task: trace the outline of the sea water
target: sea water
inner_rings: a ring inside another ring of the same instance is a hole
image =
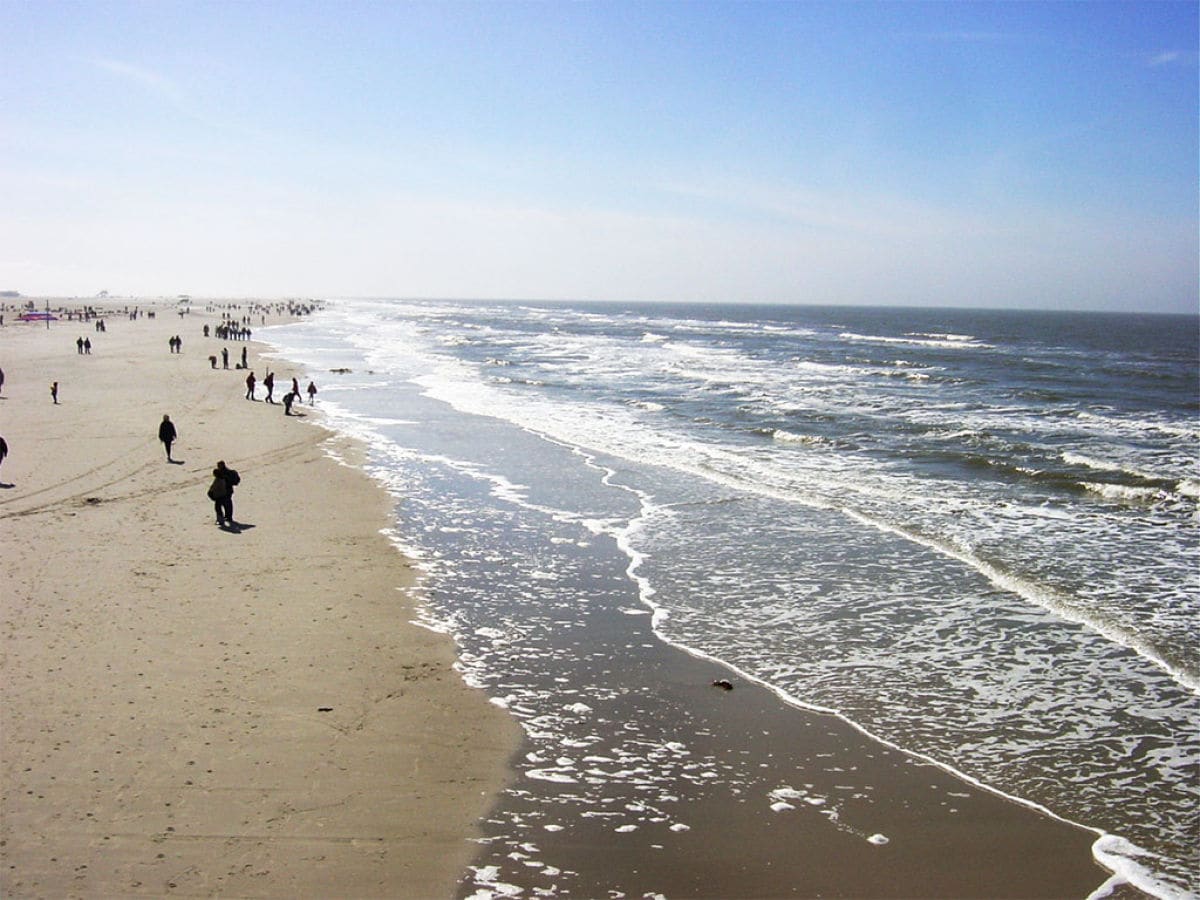
[[[563,660],[562,639],[600,604],[632,616],[650,612],[657,637],[770,687],[794,705],[836,713],[874,737],[1103,835],[1095,851],[1104,864],[1156,896],[1194,896],[1200,885],[1198,556],[1200,429],[1197,317],[918,309],[335,300],[308,321],[269,330],[267,339],[316,378],[328,424],[368,442],[371,470],[397,497],[395,536],[422,565],[426,623],[456,635],[464,674],[520,718],[535,749],[522,761],[524,777],[569,784],[584,816],[599,765],[586,750],[598,740],[592,708],[619,693],[611,670]],[[654,772],[672,748],[641,752],[631,738],[623,772]],[[478,883],[495,885],[495,871],[478,873]],[[524,862],[553,873],[553,859]]]

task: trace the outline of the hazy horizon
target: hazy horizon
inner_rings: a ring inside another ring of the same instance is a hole
[[[1195,3],[396,3],[0,3],[0,33],[6,34],[0,102],[0,288],[32,297],[160,296],[244,298],[370,296],[539,301],[687,302],[1197,312],[1200,279],[1198,21]]]
[[[123,303],[194,304],[217,304],[336,303],[340,301],[393,301],[401,303],[452,303],[520,306],[525,305],[686,307],[721,306],[770,309],[776,307],[781,309],[810,307],[829,309],[894,309],[898,310],[995,313],[1018,312],[1083,315],[1139,315],[1187,318],[1200,318],[1200,309],[1190,311],[1077,308],[1062,309],[1034,306],[967,306],[882,303],[781,301],[772,302],[744,301],[637,300],[530,297],[496,297],[492,298],[444,296],[357,296],[344,294],[314,295],[203,296],[155,294],[91,296],[71,295],[20,295],[16,297],[0,297],[0,304],[19,305],[32,303],[34,312],[44,311],[44,304],[108,304]]]

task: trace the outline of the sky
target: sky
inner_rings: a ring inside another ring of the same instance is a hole
[[[389,297],[860,304],[1198,312],[1200,224],[1197,2],[506,2],[73,2],[0,0],[0,290],[51,296]]]

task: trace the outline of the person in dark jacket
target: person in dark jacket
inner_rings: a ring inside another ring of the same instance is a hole
[[[176,430],[168,415],[164,414],[163,418],[158,431],[158,437],[165,447],[167,461],[172,462],[171,451],[171,447],[177,436]]]
[[[213,501],[218,525],[224,528],[237,529],[233,517],[233,503],[232,499],[235,486],[240,483],[240,478],[236,470],[228,468],[222,459],[213,471],[213,481],[208,492],[209,498]]]

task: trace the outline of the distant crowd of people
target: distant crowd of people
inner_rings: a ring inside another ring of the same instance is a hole
[[[213,501],[217,524],[224,529],[239,530],[233,516],[233,488],[240,483],[240,475],[220,460],[214,470],[208,496]],[[250,315],[224,312],[221,323],[214,327],[203,325],[203,337],[234,341],[251,340]],[[265,324],[267,314],[305,315],[315,311],[317,303],[289,301],[272,304],[251,304],[250,309]],[[158,426],[157,438],[164,447],[167,463],[178,465],[184,464],[173,457],[173,446],[179,439],[178,429],[168,414],[164,414]],[[59,312],[70,321],[93,321],[96,333],[105,333],[107,329],[104,320],[92,306]],[[246,370],[247,400],[256,400],[257,379],[249,364],[247,348],[243,346],[236,369]],[[281,397],[285,415],[293,415],[292,406],[303,402],[298,378],[292,376],[290,389]],[[266,393],[265,402],[274,405],[275,372],[268,370],[262,381]],[[91,355],[93,345],[90,337],[79,336],[75,342],[78,355]],[[155,310],[145,311],[136,307],[126,310],[131,322],[141,317],[155,318]],[[168,339],[170,354],[182,354],[183,338],[177,334]],[[314,405],[318,387],[310,380],[305,390],[310,406]],[[53,405],[59,405],[59,381],[52,381],[49,388]],[[0,465],[9,454],[9,444],[0,436]],[[223,369],[229,369],[229,348],[221,347],[220,354]],[[208,355],[211,368],[216,370],[217,354]],[[4,386],[4,373],[0,368],[0,393]],[[180,317],[190,310],[181,308]]]
[[[245,341],[250,341],[252,332],[248,326],[238,323],[221,323],[215,327],[214,332],[216,337],[222,340]],[[208,336],[208,326],[205,326],[205,336]]]

